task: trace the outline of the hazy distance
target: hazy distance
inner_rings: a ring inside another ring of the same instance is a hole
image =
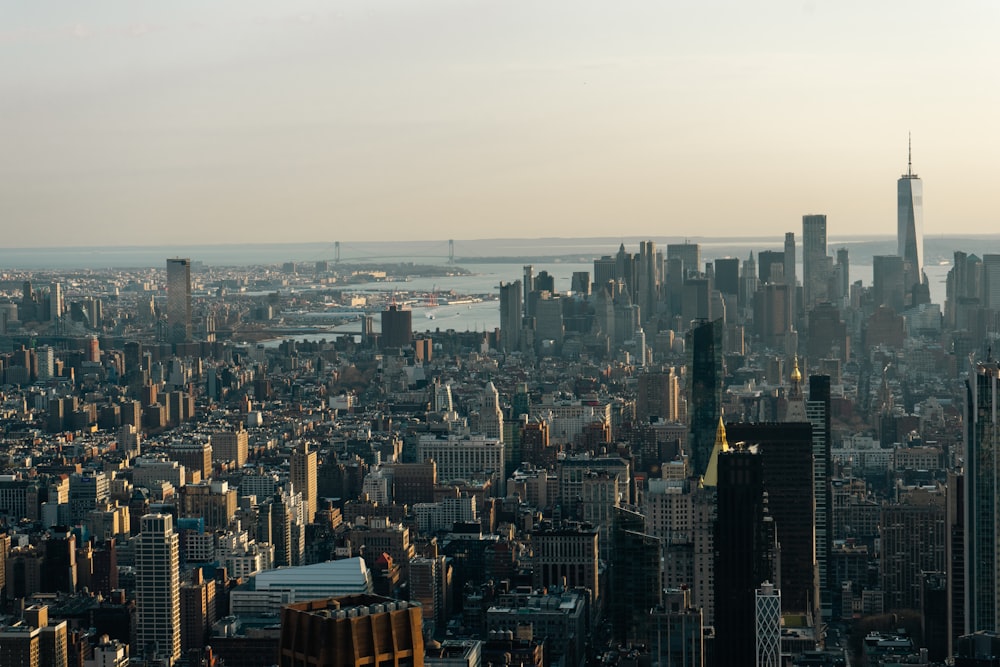
[[[465,0],[214,1],[157,3],[60,1],[7,3],[0,31],[0,208],[8,247],[341,241],[560,236],[768,235],[800,230],[802,213],[827,213],[831,235],[895,233],[895,179],[906,170],[907,131],[914,134],[914,169],[925,182],[925,235],[995,231],[993,163],[1000,150],[994,115],[1000,104],[995,45],[1000,7],[990,2],[646,2],[472,2]]]

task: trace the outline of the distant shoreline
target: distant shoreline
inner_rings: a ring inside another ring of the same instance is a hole
[[[347,266],[414,263],[423,265],[462,264],[508,264],[579,263],[614,254],[622,244],[628,252],[638,252],[639,241],[652,240],[665,255],[668,244],[689,242],[700,244],[704,261],[725,257],[749,258],[749,253],[767,249],[783,251],[784,236],[720,237],[670,235],[661,237],[649,236],[566,238],[562,237],[461,240],[455,240],[452,247],[447,240],[347,242],[304,243],[185,244],[140,246],[75,246],[40,248],[0,248],[0,271],[137,270],[162,268],[167,257],[189,257],[195,262],[214,268],[282,265],[286,262],[309,264],[326,261],[334,268],[338,263]],[[1000,234],[924,236],[926,263],[950,262],[955,249],[977,254],[1000,253]],[[834,236],[828,238],[828,250],[831,255],[839,248],[849,248],[852,263],[870,263],[871,256],[896,254],[896,237],[887,235]]]

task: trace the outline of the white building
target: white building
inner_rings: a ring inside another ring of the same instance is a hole
[[[505,480],[504,469],[504,443],[498,439],[481,436],[448,436],[425,435],[418,440],[418,461],[434,460],[437,464],[438,478],[441,482],[484,479],[495,475],[498,487],[497,495],[504,495]]]
[[[474,495],[467,497],[459,497],[445,498],[439,503],[418,503],[413,506],[413,511],[418,531],[422,534],[427,535],[443,530],[450,531],[456,522],[465,522],[478,520]]]
[[[252,578],[248,587],[233,590],[230,595],[230,607],[232,615],[278,615],[283,604],[373,592],[373,582],[370,572],[363,559],[358,557],[304,566],[280,568],[259,573]]]
[[[179,536],[174,530],[172,516],[162,514],[147,514],[141,518],[141,530],[135,543],[136,603],[137,613],[135,653],[151,660],[156,656],[165,661],[169,667],[181,658],[180,625]]]
[[[756,667],[781,667],[781,657],[781,597],[780,592],[771,582],[763,582],[755,594],[756,646]]]

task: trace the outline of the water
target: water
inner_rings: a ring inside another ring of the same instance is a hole
[[[622,242],[629,252],[638,252],[639,237],[628,238],[463,240],[454,243],[455,263],[473,273],[467,276],[421,277],[349,287],[353,292],[430,292],[496,298],[499,283],[523,279],[523,265],[532,263],[535,275],[545,269],[554,277],[557,292],[568,292],[572,273],[586,270],[593,278],[593,258],[614,254]],[[293,261],[304,263],[335,259],[335,243],[290,244],[190,245],[133,247],[48,248],[22,249],[0,247],[0,266],[13,269],[82,269],[163,267],[167,257],[189,257],[210,267],[265,265]],[[342,263],[382,264],[411,262],[419,264],[446,265],[451,249],[447,241],[345,243],[340,246]],[[478,303],[442,306],[432,309],[414,308],[413,331],[488,331],[499,327],[499,305],[494,299]],[[954,249],[974,249],[977,253],[1000,252],[1000,237],[966,238],[927,238],[924,243],[932,302],[943,304],[945,296],[945,279]],[[766,249],[783,250],[783,239],[775,237],[739,239],[653,238],[664,252],[667,244],[688,240],[701,244],[703,262],[734,256],[744,259],[751,253]],[[840,247],[848,247],[851,257],[851,281],[862,280],[865,285],[872,284],[871,256],[895,252],[895,239],[886,237],[832,239],[828,244],[832,255]],[[339,327],[343,331],[358,330],[357,323]],[[483,258],[504,258],[510,261],[479,261]]]
[[[371,292],[429,292],[435,289],[440,297],[453,290],[458,295],[478,296],[493,299],[471,304],[440,305],[436,307],[414,306],[412,324],[413,332],[458,331],[491,331],[500,326],[499,302],[495,299],[500,281],[509,282],[523,279],[523,263],[489,263],[485,264],[469,264],[468,268],[476,273],[468,276],[423,277],[353,286],[348,291],[360,293]],[[585,270],[593,276],[593,261],[583,262],[532,263],[535,275],[544,270],[554,277],[557,292],[569,291],[572,273]],[[932,301],[943,305],[945,296],[945,278],[951,265],[934,264],[926,267]],[[316,340],[320,338],[359,330],[359,324],[355,322],[329,328],[325,333],[312,333],[287,337],[299,340]],[[851,266],[851,281],[861,280],[866,285],[871,285],[873,267],[869,263]],[[379,317],[374,318],[375,331],[379,331]],[[716,258],[705,254],[704,261],[711,261]],[[801,264],[798,269],[801,276]]]

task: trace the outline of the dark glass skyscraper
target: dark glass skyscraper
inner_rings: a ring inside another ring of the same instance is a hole
[[[997,473],[1000,438],[997,401],[1000,396],[1000,364],[992,360],[973,365],[967,379],[967,396],[965,434],[965,552],[964,556],[966,567],[965,579],[966,633],[979,631],[996,632],[998,628],[997,607],[999,602],[997,593],[999,560],[997,541],[998,502]]]
[[[381,347],[386,348],[401,348],[409,346],[412,342],[412,311],[403,309],[394,304],[390,304],[381,314]]]
[[[811,375],[809,379],[809,395],[806,405],[806,414],[812,426],[813,475],[815,504],[816,538],[816,559],[818,563],[821,605],[824,618],[829,618],[832,613],[832,598],[830,565],[832,557],[832,527],[831,516],[832,500],[831,413],[831,378],[827,375]]]
[[[689,449],[692,475],[700,476],[705,473],[714,443],[722,403],[723,363],[723,319],[696,323],[688,332],[686,343],[690,355],[688,387],[690,422]]]
[[[762,583],[774,580],[774,564],[776,556],[776,537],[773,523],[767,515],[764,497],[763,459],[753,449],[734,449],[720,454],[718,460],[717,517],[715,533],[715,599],[716,665],[752,665],[756,649],[755,592]]]
[[[813,471],[812,426],[808,422],[788,423],[735,423],[725,425],[729,442],[757,445],[762,459],[764,488],[768,495],[768,508],[777,528],[781,549],[780,572],[782,612],[818,612],[819,594],[815,536],[815,509],[812,479]]]
[[[500,283],[500,347],[502,352],[509,353],[520,350],[520,339],[522,319],[522,286],[520,280],[512,283]]]
[[[649,631],[650,610],[661,603],[662,582],[661,547],[660,539],[646,533],[646,521],[643,515],[621,507],[615,507],[613,516],[611,574],[611,614],[614,636],[620,643],[632,642],[647,643],[651,639]]]

